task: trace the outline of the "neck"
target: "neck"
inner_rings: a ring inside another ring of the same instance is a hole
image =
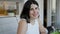
[[[36,19],[30,18],[30,23],[34,24]]]

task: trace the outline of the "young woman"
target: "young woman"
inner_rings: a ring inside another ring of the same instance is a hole
[[[39,16],[39,7],[38,3],[34,0],[28,0],[24,5],[22,12],[20,16],[21,20],[19,21],[17,34],[47,34],[46,29],[47,28],[44,28],[40,20],[38,19],[40,19]]]

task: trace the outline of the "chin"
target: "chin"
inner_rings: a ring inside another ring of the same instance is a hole
[[[34,19],[37,19],[39,17],[34,17]]]

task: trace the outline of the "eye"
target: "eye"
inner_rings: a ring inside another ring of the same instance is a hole
[[[39,7],[34,8],[37,10],[38,8]]]

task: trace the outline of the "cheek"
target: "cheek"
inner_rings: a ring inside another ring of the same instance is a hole
[[[39,12],[35,12],[36,15],[39,15]]]
[[[39,12],[36,13],[39,15]]]
[[[29,15],[32,16],[33,15],[33,11],[30,11]]]

